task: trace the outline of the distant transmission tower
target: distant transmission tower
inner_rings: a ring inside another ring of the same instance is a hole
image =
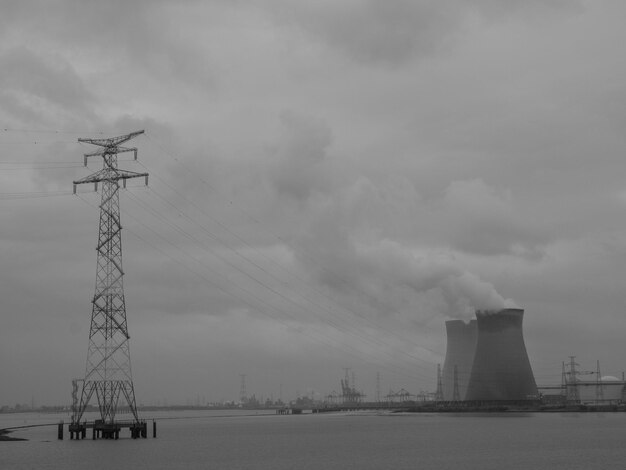
[[[604,400],[604,394],[599,360],[597,360],[596,383],[596,403],[598,404],[603,402]]]
[[[245,377],[246,379],[246,374],[240,374],[241,381],[240,388],[240,400],[242,404],[246,404],[248,400],[247,395]]]
[[[568,402],[573,403],[580,403],[580,396],[578,386],[578,381],[577,376],[579,373],[575,367],[579,365],[575,361],[575,356],[570,356],[570,370],[565,376],[567,381],[566,392],[566,398]]]
[[[124,147],[120,145],[145,132],[143,130],[122,136],[102,139],[78,139],[78,141],[95,145],[102,148],[92,153],[85,154],[85,167],[89,157],[99,156],[104,160],[102,169],[84,178],[74,181],[74,194],[78,184],[93,183],[97,191],[98,183],[102,183],[95,292],[92,302],[92,311],[87,360],[79,403],[77,394],[79,386],[75,381],[72,423],[80,423],[83,414],[92,397],[96,395],[101,419],[104,424],[111,424],[115,422],[119,399],[123,396],[136,422],[139,422],[131,371],[129,341],[123,285],[121,230],[119,200],[120,179],[125,187],[127,179],[144,177],[147,186],[148,174],[118,169],[118,153],[133,152],[137,159],[137,149]]]

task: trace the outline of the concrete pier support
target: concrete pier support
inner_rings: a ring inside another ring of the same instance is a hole
[[[119,421],[106,423],[101,420],[97,420],[93,422],[73,423],[68,426],[68,430],[71,440],[75,440],[86,439],[88,427],[92,430],[92,440],[104,439],[117,440],[120,438],[120,433],[123,428],[128,428],[132,439],[144,438],[148,438],[148,425],[147,421]],[[63,440],[63,423],[59,423],[58,432],[58,438]],[[153,437],[156,438],[156,421],[153,420],[152,429]]]

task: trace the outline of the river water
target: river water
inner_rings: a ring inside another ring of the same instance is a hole
[[[57,426],[26,428],[13,431],[12,437],[27,437],[28,441],[0,442],[0,470],[41,469],[108,469],[168,469],[256,469],[260,470],[305,469],[395,469],[481,469],[530,469],[535,470],[626,469],[626,413],[447,414],[339,413],[278,416],[247,411],[226,412],[170,412],[157,415],[157,439],[152,438],[151,422],[147,439],[131,440],[126,429],[118,441],[88,439],[80,441],[69,440],[66,429],[64,441],[57,440]],[[58,422],[62,415],[26,414],[0,414],[0,428]]]

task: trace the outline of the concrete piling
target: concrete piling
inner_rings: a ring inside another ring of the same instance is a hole
[[[132,439],[144,438],[148,438],[148,423],[145,421],[121,421],[110,423],[105,423],[101,420],[97,420],[93,422],[73,423],[68,425],[68,430],[71,440],[87,439],[87,428],[92,430],[91,440],[103,439],[118,440],[120,436],[120,431],[124,428],[128,428]],[[59,423],[57,432],[59,441],[63,439],[63,422]],[[152,427],[153,438],[156,438],[156,421],[153,419]]]

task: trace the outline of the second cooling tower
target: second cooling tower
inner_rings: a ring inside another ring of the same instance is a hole
[[[446,353],[443,370],[443,396],[445,401],[451,401],[464,400],[465,398],[473,363],[477,338],[477,333],[476,320],[472,320],[467,323],[462,320],[450,320],[445,322],[447,337],[447,342]]]
[[[526,400],[537,395],[537,387],[528,357],[523,337],[522,328],[524,309],[504,309],[496,312],[476,311],[477,339],[473,365],[465,399],[472,401],[481,401],[504,400],[509,401]]]

